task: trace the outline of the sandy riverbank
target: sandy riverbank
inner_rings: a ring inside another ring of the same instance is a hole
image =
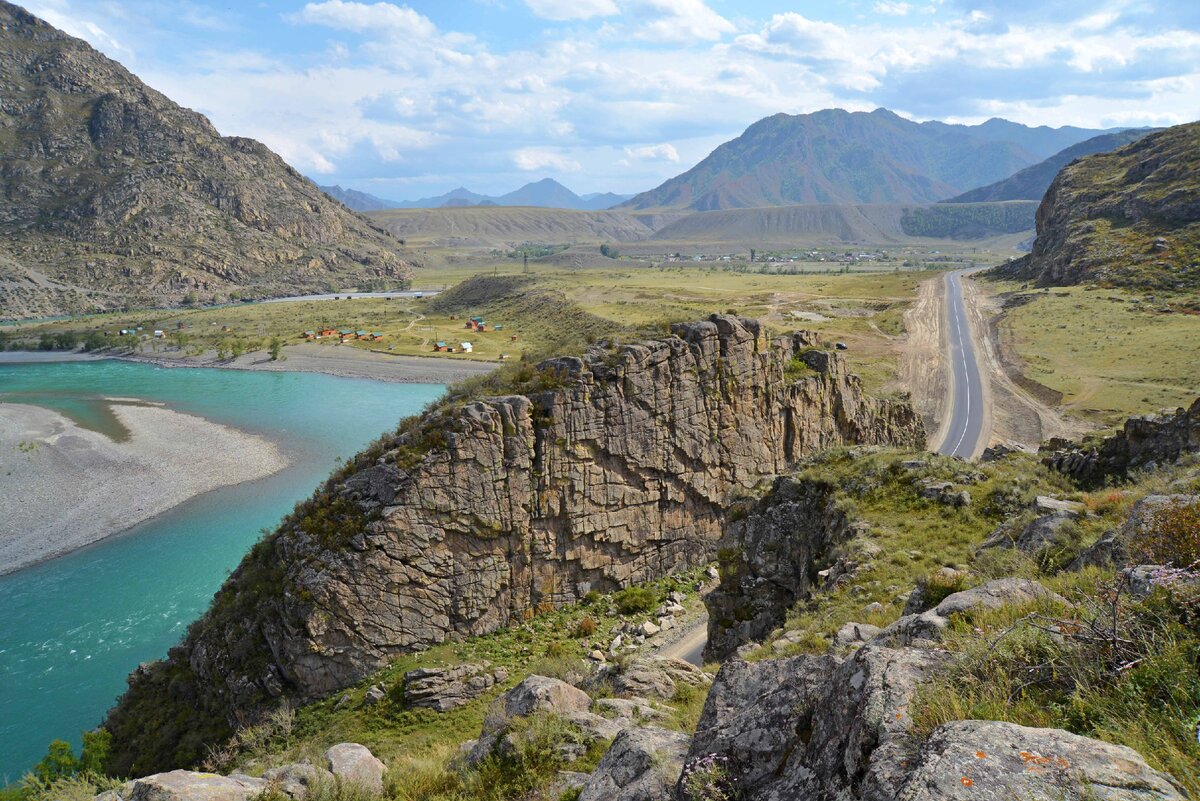
[[[79,361],[100,358],[113,358],[171,367],[181,367],[309,372],[398,383],[449,384],[492,371],[498,365],[492,362],[450,358],[379,354],[350,347],[325,346],[306,343],[287,347],[283,352],[285,360],[272,362],[265,352],[249,353],[232,360],[218,361],[213,354],[190,356],[177,352],[126,354],[103,354],[12,351],[0,353],[0,363],[29,363]]]
[[[148,520],[197,495],[224,486],[261,478],[285,468],[288,462],[281,450],[268,440],[205,419],[155,406],[113,403],[112,410],[131,437],[119,444],[96,432],[84,429],[56,412],[32,405],[0,403],[0,575],[77,549]]]

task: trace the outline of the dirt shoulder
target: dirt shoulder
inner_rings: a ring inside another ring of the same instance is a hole
[[[1077,438],[1089,430],[1088,426],[1064,415],[1057,407],[1062,395],[1024,376],[1021,358],[1004,336],[1005,297],[989,293],[987,282],[968,280],[963,282],[964,302],[968,310],[975,336],[981,372],[986,371],[989,377],[992,433],[988,444],[1004,443],[1034,449],[1047,438],[1054,437]]]
[[[952,401],[951,379],[946,360],[947,349],[944,308],[946,287],[944,275],[940,274],[921,283],[916,301],[905,311],[904,320],[907,337],[904,345],[900,371],[902,383],[911,392],[913,405],[924,421],[930,449],[935,449],[946,437]]]

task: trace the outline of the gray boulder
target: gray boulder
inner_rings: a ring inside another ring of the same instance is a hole
[[[896,798],[900,801],[977,801],[981,799],[1020,799],[1024,801],[1170,801],[1186,797],[1170,778],[1151,769],[1134,750],[1057,730],[1029,728],[997,721],[959,721],[937,728],[922,747],[913,771]]]
[[[876,636],[880,631],[879,627],[867,624],[851,622],[845,624],[836,632],[833,642],[835,647],[843,648],[852,647],[867,642]]]
[[[754,787],[776,773],[796,749],[802,746],[797,730],[811,727],[810,713],[839,663],[834,657],[806,655],[751,663],[734,656],[723,664],[707,697],[687,759],[690,764],[710,754],[719,754],[727,760],[731,772],[743,786]]]
[[[467,757],[468,764],[477,765],[501,745],[511,750],[519,744],[510,739],[505,742],[512,720],[540,713],[553,714],[568,720],[577,726],[589,740],[607,739],[616,735],[620,727],[614,722],[589,712],[591,700],[587,693],[561,680],[542,676],[532,675],[494,701],[486,714],[479,739],[473,745]]]
[[[690,740],[686,734],[654,727],[627,729],[622,731],[605,754],[579,795],[579,801],[669,801],[681,773]]]
[[[289,796],[297,801],[303,801],[312,789],[324,784],[333,784],[335,777],[331,772],[308,763],[294,763],[265,771],[263,778]]]
[[[268,789],[268,781],[241,775],[226,776],[182,770],[176,770],[149,776],[128,782],[113,793],[119,801],[247,801]]]
[[[357,785],[367,791],[378,794],[383,792],[383,777],[387,767],[364,746],[354,743],[342,743],[330,747],[324,754],[330,772],[341,782]]]
[[[1073,526],[1079,516],[1077,512],[1069,509],[1059,509],[1037,517],[1017,532],[1010,531],[1007,526],[1002,525],[979,546],[979,550],[998,547],[1011,547],[1026,553],[1035,553],[1045,546],[1059,544],[1066,539],[1067,532],[1063,531],[1064,527]]]
[[[636,660],[622,670],[613,665],[600,676],[609,680],[616,695],[627,697],[644,697],[671,700],[675,695],[679,685],[705,687],[711,684],[712,678],[698,667],[684,660],[670,657],[653,657]]]
[[[1066,604],[1065,600],[1036,581],[1014,578],[1007,578],[990,581],[978,587],[958,592],[946,597],[933,609],[917,614],[908,614],[886,627],[874,638],[873,642],[894,647],[936,643],[941,639],[942,633],[949,624],[951,616],[1010,605],[1027,603],[1040,599],[1047,599]]]
[[[484,694],[498,684],[508,680],[508,671],[502,668],[491,670],[485,665],[466,664],[440,668],[422,668],[407,672],[404,677],[405,704],[413,708],[429,708],[444,712],[457,708]]]

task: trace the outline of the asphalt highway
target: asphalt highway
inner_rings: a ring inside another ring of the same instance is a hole
[[[987,411],[984,401],[983,388],[976,351],[971,335],[961,284],[965,269],[946,274],[945,309],[952,377],[950,423],[947,434],[937,451],[942,454],[970,458],[974,456],[987,420]]]

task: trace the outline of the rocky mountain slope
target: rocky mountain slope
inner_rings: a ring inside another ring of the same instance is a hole
[[[703,564],[714,555],[729,499],[816,450],[847,443],[921,445],[923,426],[908,403],[868,399],[838,353],[821,348],[809,333],[769,339],[756,321],[718,315],[705,322],[674,326],[672,337],[595,347],[584,356],[523,365],[406,423],[359,456],[254,548],[167,661],[139,669],[106,725],[114,733],[114,768],[124,774],[188,763],[242,722],[283,699],[312,700],[349,685],[400,654],[465,636],[483,634],[584,597]]]
[[[550,177],[526,184],[513,191],[497,196],[481,195],[462,186],[442,195],[410,201],[383,201],[388,204],[380,208],[417,209],[450,208],[468,206],[511,206],[596,211],[608,209],[630,198],[612,193],[590,193],[581,196]]]
[[[361,213],[383,210],[396,207],[397,203],[357,190],[344,188],[339,185],[318,187],[328,195],[352,210]]]
[[[1200,126],[1198,122],[1158,131],[1115,151],[1078,160],[1059,172],[1037,212],[1037,236],[1031,254],[996,271],[1001,275],[1035,281],[1040,285],[1067,285],[1088,282],[1145,289],[1176,290],[1200,287]]]
[[[689,171],[631,199],[622,209],[677,208],[708,210],[818,203],[929,203],[1007,177],[1065,147],[1100,132],[1077,129],[1033,129],[999,120],[973,126],[912,122],[883,109],[868,113],[831,109],[803,115],[776,115],[755,123],[739,137],[724,144]]]
[[[1089,493],[1030,454],[1008,453],[977,464],[931,454],[861,446],[820,451],[728,506],[718,553],[720,586],[704,596],[710,639],[722,654],[703,669],[659,653],[675,621],[684,622],[705,574],[700,571],[537,614],[501,632],[405,656],[334,697],[248,727],[205,759],[207,773],[175,771],[125,782],[91,779],[99,801],[220,798],[245,801],[265,792],[296,801],[328,796],[410,801],[706,801],[1019,799],[1026,801],[1183,801],[1200,791],[1194,709],[1200,700],[1200,634],[1195,630],[1200,573],[1173,566],[1200,556],[1193,532],[1200,510],[1200,441],[1179,438],[1181,415],[1141,429],[1162,461],[1117,486]]]
[[[177,105],[80,40],[64,34],[12,4],[0,1],[0,224],[0,316],[18,317],[133,306],[171,305],[191,296],[201,300],[237,293],[256,295],[399,283],[411,277],[411,266],[394,237],[332,200],[257,141],[220,135],[203,116]]]
[[[940,202],[947,203],[976,203],[980,202],[1022,200],[1040,201],[1061,169],[1076,159],[1099,153],[1106,153],[1142,138],[1154,129],[1128,129],[1127,130],[1095,137],[1071,146],[1039,163],[1026,168],[1005,179],[986,186],[980,187]]]

